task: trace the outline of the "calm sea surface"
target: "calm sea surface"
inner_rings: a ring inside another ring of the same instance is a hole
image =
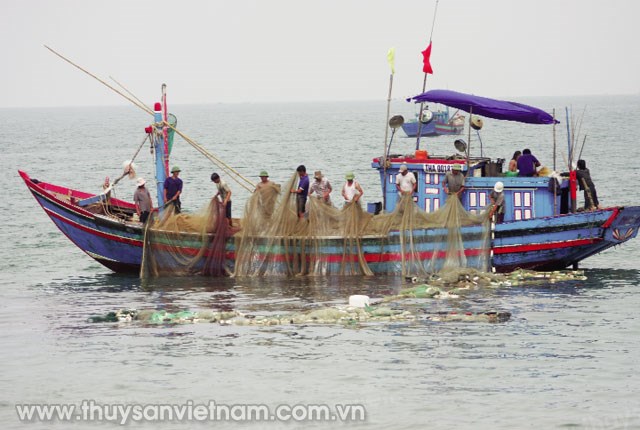
[[[399,305],[415,312],[506,310],[513,319],[503,324],[422,322],[372,325],[358,328],[330,325],[314,326],[237,327],[214,324],[147,326],[135,323],[91,324],[86,318],[122,308],[180,310],[239,310],[259,314],[284,313],[346,303],[350,294],[391,295],[403,285],[400,278],[213,279],[198,277],[142,281],[135,276],[115,275],[78,250],[50,221],[19,179],[17,169],[26,170],[32,177],[92,192],[99,191],[105,176],[118,177],[122,162],[132,156],[152,118],[135,107],[104,107],[100,108],[0,109],[4,125],[0,140],[4,177],[0,210],[0,428],[111,428],[112,423],[20,423],[15,404],[79,404],[86,399],[102,404],[158,405],[195,403],[289,405],[362,405],[366,410],[366,422],[153,422],[141,426],[151,428],[342,428],[507,429],[536,428],[619,429],[640,428],[640,293],[640,239],[584,261],[587,281],[473,291],[457,300],[413,300]],[[269,170],[272,179],[283,184],[298,164],[306,164],[308,171],[322,170],[338,189],[346,172],[353,171],[365,190],[365,202],[382,199],[377,172],[370,168],[371,159],[383,153],[386,103],[382,102],[173,106],[179,128],[253,181],[261,169]],[[562,154],[567,152],[565,106],[572,108],[577,122],[582,115],[579,143],[587,135],[583,152],[603,205],[640,205],[636,119],[640,117],[640,96],[621,97],[543,98],[516,100],[550,110],[555,108],[562,123],[556,129],[558,170],[564,170]],[[527,147],[546,165],[553,166],[553,126],[521,126],[487,119],[481,135],[484,155],[509,159],[515,150]],[[209,177],[216,168],[182,140],[176,139],[172,164],[180,165],[184,182],[183,207],[197,211],[214,193]],[[452,138],[422,139],[431,154],[453,154]],[[152,178],[151,156],[146,146],[137,159],[139,175]],[[241,216],[247,193],[231,180],[235,216]],[[398,133],[391,152],[411,153],[416,143]],[[136,185],[124,180],[116,195],[130,201]],[[396,101],[391,112],[413,117],[413,106]],[[480,155],[479,139],[472,135],[472,153]]]

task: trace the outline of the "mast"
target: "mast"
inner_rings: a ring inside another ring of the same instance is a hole
[[[394,63],[395,55],[395,48],[390,48],[387,54],[387,59],[391,69],[388,93],[386,117],[385,126],[384,149],[383,155],[381,159],[383,167],[383,206],[383,210],[386,210],[386,202],[387,182],[386,178],[387,172],[387,158],[389,150],[387,142],[389,126],[390,108],[393,83],[393,79],[395,71]]]
[[[162,115],[163,125],[162,129],[164,145],[164,162],[165,176],[169,176],[169,149],[168,126],[167,128],[168,121],[168,117],[166,95],[166,84],[162,83]]]
[[[155,150],[155,164],[158,210],[161,215],[164,208],[164,182],[168,176],[168,161],[166,133],[166,127],[163,121],[163,108],[160,102],[154,104],[154,118],[155,124],[145,130],[150,133],[151,137],[152,146]],[[164,86],[163,84],[163,100],[164,98]]]

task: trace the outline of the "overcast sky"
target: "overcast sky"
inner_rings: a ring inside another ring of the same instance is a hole
[[[436,0],[169,0],[1,0],[0,28],[2,60],[0,71],[0,107],[114,105],[128,103],[43,48],[46,44],[102,78],[114,77],[144,101],[156,100],[160,85],[167,82],[173,103],[265,102],[363,100],[386,100],[390,70],[385,57],[389,48],[396,47],[396,68],[393,97],[397,99],[418,94],[422,87],[422,51],[428,43]],[[429,88],[446,88],[485,96],[510,98],[541,95],[640,94],[640,0],[545,0],[527,1],[505,0],[439,0],[433,37],[432,65],[435,71],[426,81]]]

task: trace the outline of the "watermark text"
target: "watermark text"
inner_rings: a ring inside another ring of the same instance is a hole
[[[271,407],[265,404],[218,404],[212,400],[205,403],[199,403],[189,400],[181,404],[116,404],[100,403],[93,400],[84,400],[79,404],[17,404],[15,408],[19,420],[23,422],[72,422],[76,421],[91,422],[111,422],[123,425],[134,422],[191,421],[195,422],[216,421],[248,422],[269,421],[295,422],[310,421],[332,421],[339,422],[366,421],[366,408],[360,404],[282,404]]]

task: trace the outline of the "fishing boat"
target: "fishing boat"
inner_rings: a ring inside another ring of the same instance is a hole
[[[464,116],[460,115],[456,112],[451,118],[449,115],[449,109],[445,110],[429,111],[428,109],[423,111],[423,118],[422,123],[418,118],[419,114],[412,120],[402,124],[402,128],[407,137],[417,137],[418,133],[423,137],[433,137],[443,135],[459,135],[463,133],[465,120]]]
[[[471,156],[468,148],[456,157],[431,155],[419,150],[412,154],[387,154],[373,158],[371,167],[378,171],[384,200],[367,206],[373,224],[377,218],[408,211],[409,205],[398,212],[399,204],[410,204],[420,216],[441,213],[448,198],[442,183],[446,174],[457,165],[467,179],[459,202],[469,214],[483,214],[489,204],[489,195],[498,181],[503,183],[505,199],[505,219],[499,223],[466,223],[454,228],[459,233],[460,255],[467,265],[505,273],[515,269],[556,270],[578,265],[584,259],[636,237],[640,223],[640,206],[615,206],[589,211],[570,211],[569,192],[557,192],[571,187],[571,178],[537,177],[507,177],[502,172],[503,159]],[[252,240],[250,261],[264,267],[267,261],[272,262],[271,269],[248,272],[261,275],[306,273],[327,274],[351,273],[412,275],[422,271],[435,271],[443,267],[449,254],[451,226],[434,223],[431,227],[412,228],[396,227],[383,232],[360,230],[357,236],[314,233],[303,235],[277,233],[271,237],[257,234]],[[202,268],[211,258],[210,245],[220,233],[208,232],[204,235],[177,231],[171,233],[171,243],[160,241],[150,245],[145,239],[145,225],[136,220],[134,203],[108,197],[108,193],[92,194],[34,178],[24,171],[18,171],[24,183],[48,216],[71,241],[89,256],[113,271],[140,273],[144,254],[154,249],[158,256],[155,265],[163,269],[173,264],[167,249],[179,249],[183,254],[200,258],[191,267],[195,273],[208,272]],[[432,90],[411,98],[416,102],[438,103],[488,118],[534,124],[552,124],[556,121],[548,113],[530,106],[469,95],[446,90]],[[167,131],[174,127],[167,122],[166,98],[155,104],[154,123],[144,129],[155,152],[159,207],[162,211],[162,185],[169,171]],[[242,219],[239,231],[231,231],[224,239],[219,263],[231,274],[237,267],[242,247]],[[395,184],[396,176],[406,168],[417,180],[417,190],[406,199],[399,199]],[[358,264],[362,270],[345,270],[346,266]]]

